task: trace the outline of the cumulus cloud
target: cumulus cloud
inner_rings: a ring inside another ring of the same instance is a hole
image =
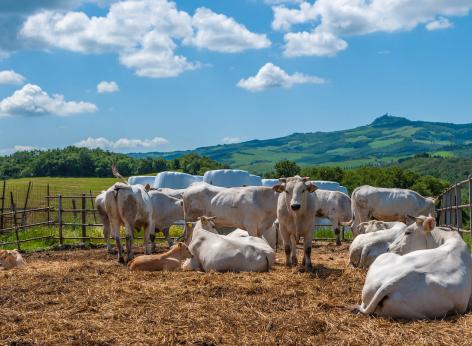
[[[16,145],[13,147],[0,149],[0,154],[3,155],[9,155],[14,153],[17,152],[27,151],[38,150],[38,148],[32,146],[22,145]]]
[[[20,35],[47,49],[53,47],[81,53],[101,53],[110,52],[118,54],[120,62],[127,67],[135,70],[137,75],[156,78],[171,77],[200,67],[200,63],[188,61],[186,57],[175,53],[180,44],[194,46],[220,52],[232,53],[251,48],[264,48],[271,44],[265,35],[254,34],[233,19],[224,15],[217,14],[206,8],[198,8],[193,17],[186,12],[178,10],[175,3],[165,0],[125,0],[111,5],[106,16],[89,16],[83,12],[67,12],[43,11],[28,17],[21,30]]]
[[[25,77],[20,74],[19,74],[12,70],[3,70],[5,71],[0,71],[0,84],[23,84],[26,79]]]
[[[430,31],[440,30],[449,28],[453,27],[453,23],[450,22],[449,19],[443,17],[439,17],[439,18],[435,20],[430,22],[426,25],[426,29]]]
[[[98,93],[111,93],[119,91],[119,87],[117,83],[114,81],[106,82],[108,81],[100,81],[102,82],[98,83],[96,88]]]
[[[151,139],[137,139],[121,138],[115,141],[109,140],[103,137],[94,138],[89,137],[73,145],[80,147],[84,147],[92,149],[98,148],[106,150],[116,150],[120,151],[139,149],[152,149],[164,144],[166,144],[169,142],[164,138],[160,137],[156,137]]]
[[[243,141],[243,138],[237,137],[225,137],[222,139],[222,143],[225,144],[234,144],[239,143]]]
[[[306,75],[299,73],[295,73],[290,75],[279,67],[271,63],[267,63],[260,69],[256,75],[245,79],[241,79],[236,86],[254,92],[262,91],[271,88],[275,88],[279,87],[290,88],[296,84],[305,84],[309,83],[314,84],[322,84],[326,82],[325,80],[319,77]]]
[[[12,116],[16,115],[33,116],[37,116],[50,114],[60,116],[67,116],[80,113],[88,113],[97,111],[98,109],[94,104],[81,101],[68,101],[64,100],[64,96],[59,94],[54,94],[50,96],[38,86],[33,84],[26,84],[21,89],[17,90],[10,96],[0,101],[0,116]]]
[[[249,31],[245,26],[238,23],[233,19],[221,14],[217,14],[206,8],[198,8],[192,19],[192,23],[196,30],[196,34],[189,42],[199,48],[206,48],[214,51],[230,53],[240,52],[247,49],[257,49],[269,47],[271,43],[265,34],[256,34]]]
[[[415,1],[393,0],[374,0],[370,1],[348,0],[318,0],[312,3],[305,1],[295,8],[291,8],[284,6],[273,6],[274,16],[272,27],[277,30],[290,31],[294,25],[301,24],[313,25],[312,32],[296,32],[285,35],[285,55],[289,56],[312,55],[331,56],[346,48],[347,44],[342,38],[353,35],[363,35],[378,32],[392,33],[411,30],[421,25],[425,25],[428,30],[442,29],[452,26],[447,17],[467,15],[472,8],[472,1],[468,0],[441,1],[419,0]],[[321,38],[329,38],[329,41],[337,44],[327,45]],[[310,40],[311,44],[302,45],[301,38]],[[301,52],[300,48],[306,48],[306,53]],[[317,49],[319,45],[325,46],[321,49]]]

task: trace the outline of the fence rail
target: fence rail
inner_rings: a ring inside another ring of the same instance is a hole
[[[440,226],[449,226],[457,230],[463,236],[466,234],[472,235],[472,176],[468,176],[470,177],[467,179],[452,185],[448,188],[440,195],[438,197],[440,204],[437,209],[438,217],[438,222]],[[468,219],[469,224],[468,229],[465,229],[465,219]]]

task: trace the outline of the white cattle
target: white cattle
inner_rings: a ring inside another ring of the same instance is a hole
[[[185,189],[181,189],[163,188],[156,188],[155,190],[166,194],[172,197],[180,199],[183,199],[183,194],[185,191]]]
[[[95,201],[95,206],[98,212],[98,213],[103,225],[103,235],[105,240],[108,253],[112,253],[112,247],[110,243],[110,233],[111,229],[110,226],[110,222],[106,211],[105,202],[106,191],[102,191],[99,195],[96,196]]]
[[[350,263],[355,267],[368,268],[378,256],[388,251],[388,248],[393,241],[403,232],[407,225],[399,221],[394,223],[390,223],[391,227],[374,232],[359,235],[354,239],[349,248]]]
[[[276,248],[277,240],[278,224],[274,223],[272,227],[263,232],[262,239],[263,239],[274,249]],[[246,237],[251,235],[246,231],[239,228],[238,228],[228,234],[227,236],[232,237]]]
[[[319,189],[315,191],[316,205],[315,218],[328,218],[330,221],[336,235],[336,244],[341,246],[340,235],[340,228],[345,224],[349,224],[352,219],[351,204],[351,200],[349,196],[342,192]]]
[[[302,265],[305,271],[311,272],[313,269],[311,261],[312,239],[312,233],[314,226],[316,206],[316,198],[313,193],[318,188],[307,178],[302,178],[299,176],[288,178],[281,178],[279,183],[272,188],[279,193],[277,205],[277,217],[279,224],[279,228],[283,243],[286,256],[286,262],[287,266],[297,265],[296,245],[302,235],[304,239],[304,255]]]
[[[199,216],[216,216],[214,222],[218,228],[240,228],[246,230],[251,236],[265,236],[268,242],[274,245],[275,234],[275,230],[272,226],[276,218],[277,195],[271,188],[259,186],[253,187],[227,188],[217,187],[204,183],[193,185],[186,190],[183,196],[185,222],[195,222]],[[188,242],[188,238],[187,225],[186,227],[186,238]]]
[[[375,219],[385,221],[396,221],[407,222],[409,215],[413,216],[435,214],[435,204],[433,198],[426,198],[414,191],[406,189],[388,188],[379,188],[365,185],[355,189],[352,194],[353,226],[353,235],[357,237],[357,227],[360,223]]]
[[[192,257],[184,263],[183,268],[189,270],[215,271],[222,272],[230,271],[235,272],[260,272],[269,271],[272,267],[275,261],[275,251],[268,245],[266,241],[258,237],[246,236],[226,236],[215,233],[213,218],[201,217],[194,227],[192,234],[191,241],[188,247]]]
[[[123,183],[117,183],[105,192],[105,208],[110,224],[111,233],[115,239],[118,252],[118,262],[124,262],[123,250],[121,245],[120,234],[120,227],[123,223],[125,227],[126,237],[127,259],[129,261],[134,257],[133,246],[133,233],[135,228],[145,227],[144,237],[145,253],[149,255],[151,236],[154,232],[153,211],[149,193],[142,185],[131,185]]]
[[[409,319],[443,318],[445,315],[463,313],[470,307],[472,288],[472,265],[471,256],[465,243],[456,232],[435,228],[435,218],[418,217],[416,222],[404,230],[404,234],[389,248],[398,254],[391,252],[379,256],[369,269],[362,293],[362,304],[358,309],[365,314],[374,314],[387,317]],[[419,248],[425,249],[406,253]]]
[[[387,222],[375,220],[371,220],[367,222],[364,222],[358,225],[356,230],[357,234],[361,234],[375,232],[381,230],[389,229],[396,225],[399,222]]]

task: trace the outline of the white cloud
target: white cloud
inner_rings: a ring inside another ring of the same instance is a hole
[[[81,101],[65,101],[63,95],[57,94],[50,96],[39,87],[39,86],[31,84],[26,84],[21,89],[17,90],[10,96],[0,101],[0,117],[5,116],[21,115],[30,116],[37,116],[51,114],[61,116],[67,116],[79,113],[88,113],[97,111],[98,109],[94,104]]]
[[[254,34],[233,19],[223,15],[217,14],[206,8],[198,8],[192,18],[187,12],[178,10],[175,3],[165,0],[125,0],[111,5],[106,16],[89,16],[83,12],[65,12],[43,11],[28,17],[20,32],[21,36],[41,45],[46,49],[50,47],[88,54],[109,52],[118,54],[120,62],[127,67],[135,70],[137,75],[155,78],[174,77],[186,71],[193,70],[201,66],[198,62],[189,62],[185,56],[176,53],[180,43],[216,51],[231,53],[253,48],[264,48],[271,44],[265,35]]]
[[[3,70],[5,71],[0,71],[0,84],[23,84],[26,79],[25,77],[20,74],[19,74],[12,70]]]
[[[426,25],[426,29],[429,31],[432,31],[445,29],[453,27],[453,23],[450,22],[449,19],[443,17],[439,17],[439,18],[435,20],[430,22]]]
[[[298,4],[303,2],[303,0],[264,0],[264,4],[265,3],[269,5],[273,5],[290,4]]]
[[[222,143],[225,144],[234,144],[242,142],[245,139],[238,137],[225,137],[222,139]]]
[[[192,20],[193,25],[197,32],[190,42],[197,47],[204,48],[215,51],[230,53],[240,52],[247,49],[257,49],[269,47],[271,43],[265,34],[256,34],[249,31],[245,26],[238,23],[233,19],[221,14],[218,14],[206,8],[198,8],[195,13]]]
[[[96,88],[98,93],[111,93],[119,91],[119,87],[117,83],[114,81],[106,82],[108,81],[100,81],[102,82],[98,83]]]
[[[322,84],[326,82],[325,80],[319,77],[306,75],[299,73],[295,73],[291,75],[287,74],[283,69],[270,63],[266,63],[258,72],[255,76],[240,80],[237,85],[239,87],[254,92],[262,91],[267,89],[280,87],[289,88],[296,84],[305,84],[309,83],[314,84]]]
[[[331,33],[316,30],[312,32],[305,32],[288,33],[283,36],[286,43],[284,47],[284,55],[288,57],[307,56],[334,56],[339,52],[346,49],[348,46],[347,42],[337,37]]]
[[[94,138],[89,137],[73,145],[80,147],[84,147],[92,149],[97,148],[108,150],[115,150],[122,151],[133,149],[152,149],[156,148],[161,145],[169,143],[166,139],[161,137],[157,137],[150,139],[135,139],[121,138],[115,141],[109,140],[103,137]]]
[[[427,0],[406,1],[402,0],[373,0],[369,1],[353,0],[318,0],[312,3],[305,1],[295,8],[288,8],[284,6],[273,7],[274,17],[272,25],[274,29],[287,31],[297,24],[306,24],[313,25],[312,36],[307,32],[297,32],[285,35],[285,55],[289,56],[312,55],[333,55],[340,51],[343,44],[347,47],[347,43],[341,39],[352,35],[363,35],[378,32],[392,33],[411,30],[420,25],[425,25],[430,30],[446,28],[451,24],[447,17],[467,15],[472,8],[472,0],[435,1]],[[324,45],[314,38],[318,35],[329,35],[330,41],[337,42],[335,49],[327,50],[326,47],[318,49],[319,44]],[[301,38],[311,39],[311,44],[302,45]],[[306,53],[301,52],[301,48],[306,48]]]

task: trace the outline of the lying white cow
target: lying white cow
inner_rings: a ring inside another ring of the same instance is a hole
[[[372,221],[364,222],[362,223],[357,226],[356,231],[356,235],[358,234],[362,234],[376,232],[380,230],[382,230],[389,229],[395,226],[398,222],[389,222],[374,220],[370,220]]]
[[[378,231],[359,235],[354,239],[349,248],[350,263],[355,267],[366,268],[370,266],[378,256],[388,251],[389,245],[394,242],[397,237],[402,234],[407,225],[401,222],[388,223],[390,224],[385,223],[382,227],[392,226],[389,228],[384,228]]]
[[[258,237],[246,236],[242,236],[241,230],[238,230],[238,235],[228,236],[217,234],[215,228],[213,221],[214,218],[200,217],[191,233],[191,241],[188,247],[192,257],[184,263],[183,268],[187,270],[194,270],[226,272],[226,271],[239,272],[260,272],[269,271],[272,267],[275,261],[275,252],[266,241]]]
[[[331,191],[319,189],[315,191],[316,203],[316,208],[315,217],[328,218],[331,222],[333,228],[336,235],[336,245],[341,245],[340,234],[341,226],[349,224],[352,219],[351,200],[349,196],[342,192],[336,191]]]
[[[426,198],[414,191],[406,189],[388,188],[379,188],[365,185],[355,189],[352,194],[352,207],[354,220],[352,227],[355,233],[358,225],[363,222],[367,222],[372,219],[387,221],[400,221],[406,223],[409,215],[414,216],[435,214],[435,204],[433,198]]]
[[[416,222],[405,229],[403,234],[390,247],[391,252],[381,255],[371,266],[368,272],[362,294],[363,303],[358,309],[365,314],[375,314],[388,317],[407,319],[441,318],[450,314],[464,313],[470,305],[472,289],[472,260],[466,244],[456,232],[435,228],[435,220],[431,217],[419,217]]]

